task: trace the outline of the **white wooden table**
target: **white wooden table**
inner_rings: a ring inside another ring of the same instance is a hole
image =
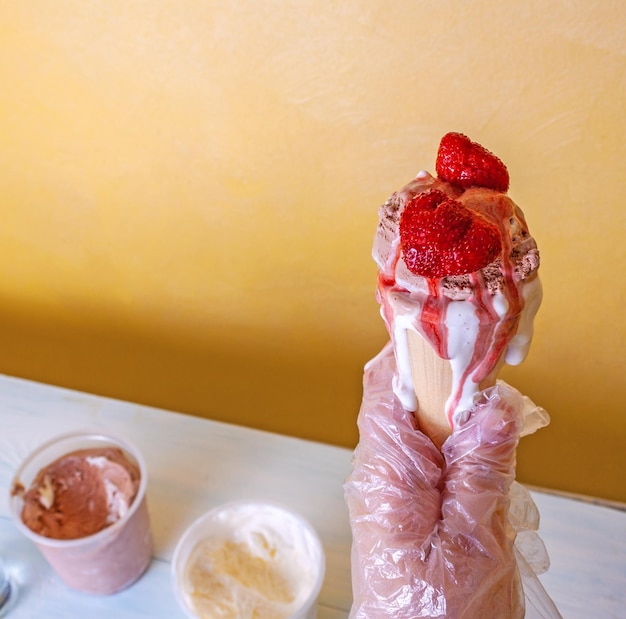
[[[170,562],[177,540],[189,524],[211,507],[237,498],[276,501],[301,513],[315,526],[324,544],[328,569],[319,600],[319,619],[347,618],[351,601],[350,568],[350,532],[342,485],[350,470],[350,450],[188,416],[0,375],[0,552],[4,556],[17,591],[5,613],[10,619],[63,618],[110,619],[151,618],[184,619],[171,587]],[[56,434],[85,427],[101,427],[131,439],[143,453],[149,470],[148,499],[155,545],[153,561],[147,573],[131,588],[110,597],[96,597],[71,591],[62,584],[33,545],[20,534],[10,519],[8,507],[9,483],[18,464],[34,447]],[[552,567],[541,580],[566,619],[626,618],[626,511],[543,492],[532,491],[543,518],[540,533],[551,555]]]

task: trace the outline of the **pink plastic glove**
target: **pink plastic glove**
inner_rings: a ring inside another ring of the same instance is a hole
[[[513,619],[524,616],[524,596],[514,551],[514,532],[508,522],[509,492],[515,473],[516,449],[523,424],[522,394],[502,383],[483,392],[480,401],[444,444],[441,452],[417,429],[414,415],[404,410],[393,393],[391,384],[396,365],[390,345],[365,367],[364,396],[359,418],[360,441],[354,455],[354,471],[344,486],[353,533],[352,572],[354,600],[350,619],[411,619],[419,617],[486,619]]]

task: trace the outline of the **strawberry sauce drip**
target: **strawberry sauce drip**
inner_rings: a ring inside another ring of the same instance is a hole
[[[422,333],[441,358],[448,358],[448,331],[443,319],[445,316],[447,307],[449,303],[449,299],[440,293],[439,284],[439,280],[435,279],[428,279],[429,294],[422,306],[420,316],[420,322],[422,329]]]
[[[514,265],[511,259],[512,242],[506,225],[511,215],[508,204],[502,198],[483,202],[483,215],[499,227],[502,243],[502,248],[499,260],[499,265],[505,284],[502,291],[507,307],[501,316],[495,306],[495,297],[490,292],[480,271],[469,275],[473,289],[477,292],[469,299],[475,305],[475,313],[479,323],[478,331],[471,360],[457,384],[456,390],[449,401],[446,413],[450,422],[462,396],[463,387],[468,379],[477,385],[483,381],[495,370],[509,343],[516,332],[524,304],[519,285],[514,278]]]

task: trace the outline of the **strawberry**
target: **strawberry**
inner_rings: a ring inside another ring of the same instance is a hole
[[[501,249],[501,240],[498,228],[483,217],[438,190],[431,190],[414,196],[407,204],[400,218],[400,238],[403,257],[408,268],[413,274],[434,278],[471,273],[479,270],[487,265],[497,257]]]
[[[507,169],[503,162],[492,153],[479,144],[472,141],[463,134],[451,132],[445,135],[441,140],[436,161],[436,170],[440,179],[460,186],[465,189],[474,186],[489,188],[506,193],[509,186],[509,177]]]

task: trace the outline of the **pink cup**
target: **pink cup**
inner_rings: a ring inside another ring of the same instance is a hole
[[[24,460],[16,472],[11,487],[10,508],[15,524],[24,535],[33,541],[63,581],[70,587],[77,590],[102,595],[112,594],[128,587],[142,575],[150,563],[152,552],[152,539],[146,500],[147,472],[145,463],[138,449],[127,440],[94,430],[69,433],[53,438],[36,449]],[[80,538],[67,540],[53,539],[37,534],[23,524],[21,517],[23,498],[14,490],[21,487],[28,489],[39,471],[61,456],[77,450],[110,446],[120,448],[130,460],[138,465],[141,477],[138,492],[127,513],[116,522],[95,534]]]

